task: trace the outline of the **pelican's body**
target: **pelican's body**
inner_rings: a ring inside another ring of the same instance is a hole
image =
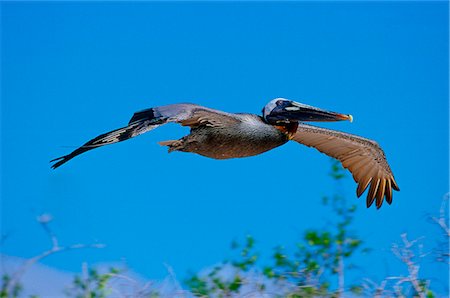
[[[215,159],[224,159],[245,157],[257,155],[263,153],[286,143],[289,139],[287,135],[275,127],[264,122],[261,117],[250,114],[235,114],[231,116],[237,121],[224,127],[218,126],[198,126],[192,128],[190,134],[179,140],[160,142],[161,145],[165,145],[169,147],[169,151],[176,151],[191,152]]]
[[[210,158],[219,159],[239,158],[257,155],[282,145],[291,140],[314,148],[341,161],[344,167],[349,169],[358,185],[357,192],[358,198],[370,185],[367,201],[368,208],[376,200],[376,207],[381,207],[384,196],[389,204],[392,202],[392,189],[399,190],[383,152],[376,142],[350,134],[304,124],[303,121],[327,121],[352,120],[352,116],[326,111],[285,99],[279,98],[271,101],[264,107],[262,116],[240,113],[228,113],[192,104],[177,104],[151,108],[134,114],[127,126],[101,135],[91,140],[68,155],[52,160],[57,162],[51,167],[57,168],[77,155],[101,146],[126,140],[151,130],[161,125],[172,122],[191,127],[190,134],[180,139],[160,142],[160,144],[169,147],[169,152],[178,151],[196,153]]]

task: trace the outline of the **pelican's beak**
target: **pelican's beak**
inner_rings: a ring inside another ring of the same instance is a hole
[[[286,104],[282,105],[278,111],[276,111],[276,115],[277,120],[281,121],[285,120],[308,121],[319,121],[324,122],[349,120],[350,122],[354,121],[352,115],[348,115],[324,110],[314,107],[303,104],[293,101],[286,101]]]

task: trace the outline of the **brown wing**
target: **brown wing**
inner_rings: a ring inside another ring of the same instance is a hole
[[[52,160],[51,162],[56,162],[51,166],[54,170],[76,156],[93,149],[112,144],[124,141],[154,129],[164,124],[171,122],[179,123],[185,126],[195,127],[203,125],[208,126],[226,126],[240,121],[232,114],[231,114],[193,104],[175,104],[151,108],[135,113],[129,122],[127,126],[102,134],[89,141],[69,154]]]
[[[370,186],[367,198],[367,207],[371,206],[375,199],[377,208],[381,207],[384,196],[390,205],[392,202],[392,189],[399,191],[398,187],[383,151],[376,142],[354,135],[304,124],[300,124],[296,132],[292,137],[292,140],[308,146],[316,148],[317,150],[341,161],[343,167],[348,169],[352,173],[354,180],[358,183],[357,192],[359,198],[365,190]]]
[[[152,108],[135,113],[129,122],[130,125],[136,122],[141,122],[150,119],[157,119],[163,124],[171,122],[179,123],[183,125],[192,127],[204,125],[207,126],[225,126],[239,122],[238,118],[233,114],[193,104],[184,103],[186,104],[176,104],[157,107]]]
[[[185,119],[180,120],[176,121],[180,123],[184,126],[195,127],[201,126],[220,127],[229,127],[241,122],[235,115],[228,113],[223,112],[202,107],[197,109],[193,109],[191,115]]]

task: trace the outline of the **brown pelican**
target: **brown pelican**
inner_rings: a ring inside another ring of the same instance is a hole
[[[191,127],[190,134],[178,140],[160,141],[161,145],[168,146],[168,152],[176,151],[191,152],[215,159],[225,159],[252,156],[260,154],[284,144],[290,140],[312,147],[340,161],[352,174],[354,179],[358,184],[356,193],[358,198],[369,187],[366,204],[369,208],[375,200],[377,208],[381,207],[384,197],[390,205],[392,201],[392,189],[399,190],[383,151],[376,142],[354,135],[304,124],[305,121],[334,121],[347,120],[352,121],[352,116],[323,110],[293,101],[281,98],[277,98],[269,102],[262,111],[263,116],[243,113],[228,113],[193,104],[184,103],[151,108],[135,113],[129,122],[127,126],[98,136],[71,153],[53,160],[52,168],[55,169],[76,156],[92,149],[126,140],[154,129],[161,125],[172,122]]]

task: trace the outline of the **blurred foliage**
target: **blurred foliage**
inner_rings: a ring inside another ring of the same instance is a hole
[[[324,229],[313,229],[304,232],[300,241],[296,243],[294,252],[290,255],[283,246],[276,247],[271,257],[272,264],[264,266],[261,271],[265,279],[254,286],[254,290],[259,290],[263,291],[268,288],[269,283],[271,287],[290,289],[279,296],[296,297],[338,297],[348,290],[357,295],[362,293],[362,285],[354,285],[344,288],[344,282],[345,269],[349,269],[352,265],[345,266],[345,262],[357,251],[368,252],[361,248],[363,241],[350,231],[350,229],[356,209],[355,205],[348,206],[344,197],[339,194],[323,198],[323,204],[331,207],[337,222],[327,224]],[[249,282],[247,273],[251,270],[258,271],[256,265],[259,255],[254,251],[255,241],[253,237],[249,235],[242,246],[236,242],[232,243],[232,249],[240,249],[239,259],[222,263],[206,274],[196,274],[187,279],[186,284],[195,295],[211,297],[230,297],[232,293],[239,294],[242,285]],[[345,177],[342,167],[335,161],[331,168],[331,177],[339,183],[339,180]],[[231,266],[235,275],[231,278],[222,273],[226,270],[222,270]]]
[[[85,268],[85,271],[87,271],[87,276],[75,276],[73,282],[72,286],[66,292],[66,297],[83,298],[104,298],[108,297],[111,293],[111,287],[108,286],[108,282],[115,276],[120,272],[117,268],[110,268],[109,272],[103,273],[99,273],[98,269],[89,268]]]
[[[230,247],[234,250],[239,250],[239,256],[236,260],[229,261],[214,267],[214,268],[205,274],[195,274],[185,281],[186,284],[194,295],[201,297],[227,297],[234,296],[231,294],[238,294],[247,278],[245,273],[254,268],[255,264],[258,259],[258,255],[254,250],[255,241],[253,237],[248,235],[245,240],[244,244],[241,246],[238,242],[233,241]],[[256,286],[259,290],[264,291],[265,287],[264,284],[259,284],[255,282],[252,286]]]
[[[2,283],[0,293],[0,298],[15,298],[19,297],[20,293],[21,293],[23,288],[21,283],[17,282],[12,284],[12,280],[10,275],[6,274],[5,273],[2,277]]]
[[[300,242],[296,243],[296,249],[292,256],[288,256],[283,247],[276,247],[273,255],[274,265],[265,267],[264,272],[267,277],[287,280],[296,285],[296,290],[291,294],[295,297],[314,297],[318,296],[337,297],[345,291],[344,282],[345,270],[352,268],[351,264],[345,265],[346,261],[357,251],[367,252],[367,249],[361,250],[362,240],[354,233],[350,229],[356,209],[355,205],[348,206],[344,196],[335,193],[331,198],[324,197],[323,204],[331,207],[336,219],[335,222],[327,223],[325,228],[305,231]],[[345,176],[342,167],[335,161],[330,174],[337,182]],[[362,285],[351,285],[350,289],[354,294],[361,293]],[[332,288],[332,284],[337,285]]]

